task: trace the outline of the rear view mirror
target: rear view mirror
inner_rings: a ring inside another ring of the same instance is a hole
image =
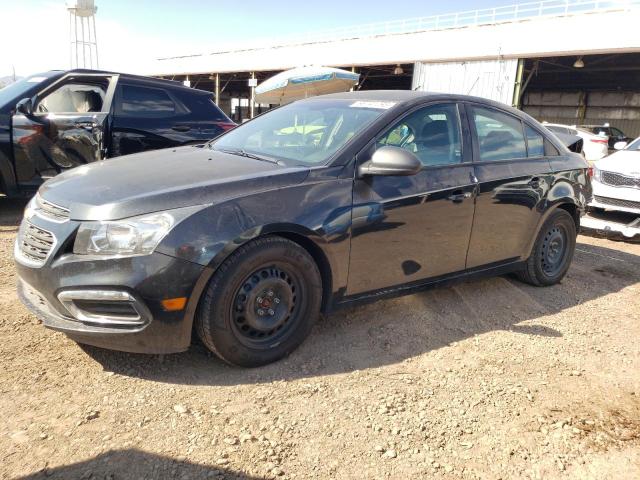
[[[422,167],[420,160],[411,152],[402,148],[391,146],[383,146],[375,151],[371,158],[360,166],[358,170],[359,176],[377,175],[404,176],[414,175],[420,171]]]
[[[30,98],[22,98],[16,105],[16,111],[25,115],[26,116],[31,116],[33,113],[33,106],[32,102]]]
[[[622,150],[627,146],[627,142],[623,141],[619,141],[614,144],[614,149],[617,150]]]

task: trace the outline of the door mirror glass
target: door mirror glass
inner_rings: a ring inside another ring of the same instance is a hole
[[[407,176],[416,174],[421,170],[422,164],[418,158],[411,152],[403,148],[392,146],[384,146],[377,149],[370,160],[362,164],[359,168],[359,176],[375,175],[396,176]]]
[[[622,150],[627,146],[627,142],[623,141],[619,141],[614,144],[614,149],[617,150]]]
[[[22,98],[16,105],[16,111],[26,116],[31,116],[33,112],[33,106],[32,102],[30,98]]]

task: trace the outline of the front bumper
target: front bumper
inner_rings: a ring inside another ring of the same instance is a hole
[[[107,259],[84,259],[79,255],[53,253],[46,264],[38,268],[31,267],[16,261],[18,277],[18,295],[22,302],[49,328],[63,332],[76,342],[117,350],[140,353],[173,353],[186,350],[191,342],[192,310],[166,311],[161,304],[162,299],[182,297],[190,298],[197,282],[204,270],[203,266],[159,253],[138,257]],[[75,318],[57,297],[61,292],[86,291],[126,291],[144,313],[142,320],[129,325],[101,324],[90,319]]]
[[[604,184],[598,180],[592,179],[593,196],[589,204],[590,207],[605,209],[637,214],[640,214],[640,189],[631,187],[621,187]]]

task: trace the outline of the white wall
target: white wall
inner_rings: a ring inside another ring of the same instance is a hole
[[[487,98],[511,105],[513,97],[518,59],[501,59],[499,60],[438,63],[430,63],[416,62],[414,70],[412,89],[422,91],[463,94]]]

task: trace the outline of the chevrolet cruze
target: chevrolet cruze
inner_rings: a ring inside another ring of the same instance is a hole
[[[50,328],[62,331],[77,342],[132,352],[165,353],[185,351],[190,345],[193,328],[206,346],[223,360],[239,366],[258,366],[283,358],[303,342],[321,312],[460,279],[514,271],[523,281],[539,286],[553,285],[563,279],[572,259],[580,218],[591,195],[587,164],[580,155],[570,152],[555,136],[526,114],[501,104],[479,98],[405,91],[387,92],[368,91],[329,95],[299,101],[266,113],[207,144],[143,153],[75,168],[46,182],[28,205],[15,243],[19,298]]]

